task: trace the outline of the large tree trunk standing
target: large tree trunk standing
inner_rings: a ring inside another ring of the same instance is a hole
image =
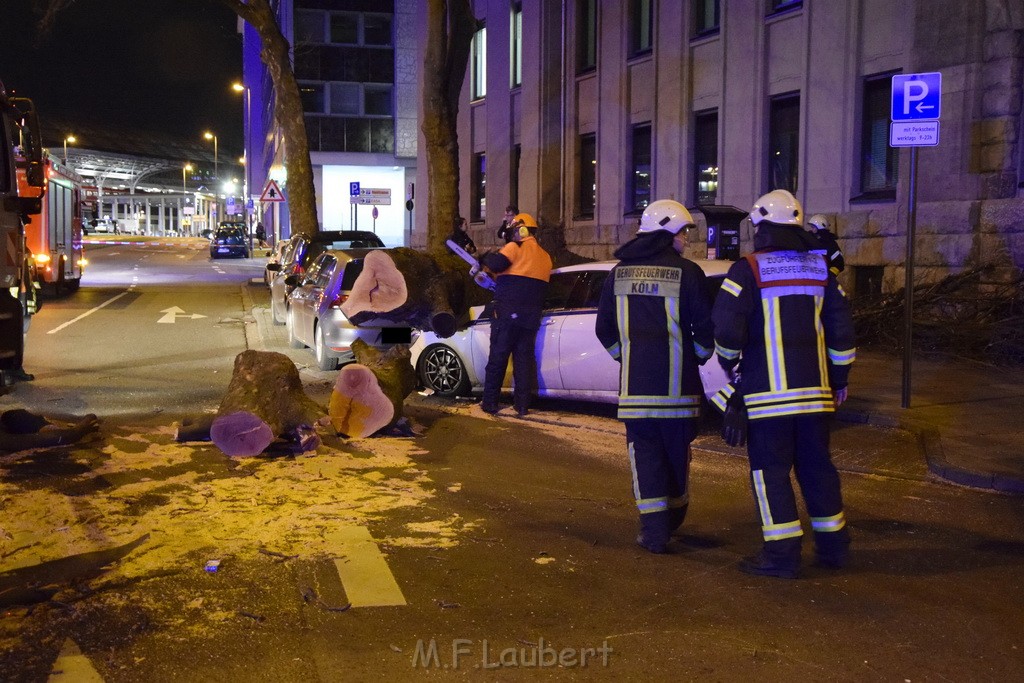
[[[427,0],[427,31],[423,75],[423,119],[421,126],[424,136],[428,177],[427,250],[436,255],[446,252],[445,241],[459,212],[459,147],[457,133],[457,119],[461,94],[469,60],[471,41],[480,24],[473,14],[470,0]]]
[[[290,46],[281,31],[274,12],[268,0],[218,0],[231,9],[257,31],[262,42],[261,59],[268,69],[273,85],[275,106],[274,111],[275,122],[282,130],[285,142],[285,165],[287,172],[287,195],[292,234],[314,235],[319,229],[316,208],[313,174],[301,100],[290,57]]]

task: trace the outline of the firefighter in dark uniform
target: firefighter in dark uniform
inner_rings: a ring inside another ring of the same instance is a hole
[[[481,409],[492,414],[499,411],[498,401],[510,355],[512,360],[514,385],[513,402],[516,413],[521,417],[527,414],[531,396],[537,383],[537,370],[535,345],[552,264],[551,256],[540,246],[535,237],[537,223],[530,214],[521,213],[516,215],[510,225],[513,232],[513,240],[502,247],[500,251],[486,254],[481,257],[481,265],[497,277],[493,306],[489,356],[485,371],[484,389]]]
[[[815,214],[808,219],[808,227],[818,240],[820,244],[820,248],[825,250],[830,271],[837,276],[845,269],[845,261],[835,235],[830,230],[830,222],[824,214]]]
[[[685,230],[694,224],[689,212],[677,201],[661,200],[651,203],[643,213],[636,237],[619,248],[614,254],[620,261],[605,280],[598,307],[595,332],[605,349],[621,364],[618,416],[625,423],[628,453],[633,476],[633,490],[640,517],[640,532],[636,542],[652,553],[665,553],[671,533],[680,527],[687,511],[690,444],[696,436],[703,389],[697,368],[713,355],[713,337],[705,275],[698,265],[682,257],[686,244]]]
[[[738,567],[746,573],[796,579],[800,570],[802,527],[789,474],[794,469],[810,518],[818,564],[836,569],[846,564],[849,544],[839,478],[829,454],[829,415],[846,399],[848,372],[855,358],[854,333],[849,305],[813,235],[802,229],[802,210],[798,201],[786,190],[774,190],[757,200],[749,217],[756,228],[753,253],[732,265],[713,307],[716,352],[725,370],[732,372],[739,362],[741,392],[749,420],[747,445],[753,493],[760,514],[763,548],[756,556],[745,558]],[[721,407],[736,387],[732,383],[712,400]]]

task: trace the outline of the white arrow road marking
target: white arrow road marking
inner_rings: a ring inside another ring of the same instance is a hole
[[[64,641],[62,648],[52,668],[48,679],[49,683],[60,681],[72,681],[76,683],[103,683],[103,679],[74,641],[69,638]]]
[[[205,315],[197,314],[185,314],[183,309],[175,306],[161,311],[160,312],[165,314],[156,323],[175,323],[177,317],[196,319],[207,317]]]
[[[71,320],[64,323],[53,329],[48,331],[47,334],[53,334],[65,328],[101,309],[129,293],[127,291],[119,294]]]
[[[334,548],[340,557],[333,559],[347,597],[353,607],[385,606],[406,605],[406,600],[377,545],[370,534],[367,528],[359,526],[343,526],[325,535],[329,547]]]

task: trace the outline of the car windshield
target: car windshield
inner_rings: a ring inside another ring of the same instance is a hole
[[[215,236],[216,241],[223,244],[244,244],[244,235],[240,229],[236,228],[219,228]]]

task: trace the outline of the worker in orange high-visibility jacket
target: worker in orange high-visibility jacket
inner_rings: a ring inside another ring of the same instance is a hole
[[[493,306],[489,356],[485,371],[484,388],[481,409],[488,413],[495,413],[499,411],[498,400],[510,356],[513,370],[513,402],[516,413],[521,417],[526,415],[537,384],[536,341],[552,265],[551,257],[536,240],[537,223],[530,214],[520,213],[511,221],[512,240],[496,252],[486,254],[481,257],[481,265],[497,277]]]
[[[844,514],[839,477],[829,453],[829,416],[847,397],[848,374],[855,357],[854,331],[848,302],[814,236],[803,229],[802,207],[789,191],[775,190],[757,200],[749,217],[756,228],[753,253],[732,265],[713,307],[716,354],[728,372],[739,368],[739,384],[749,419],[747,443],[752,487],[761,521],[763,544],[761,552],[742,561],[739,568],[746,573],[796,579],[800,570],[802,527],[789,474],[794,469],[810,518],[819,565],[838,568],[847,562],[849,537]],[[712,399],[722,409],[736,387],[732,383]]]

